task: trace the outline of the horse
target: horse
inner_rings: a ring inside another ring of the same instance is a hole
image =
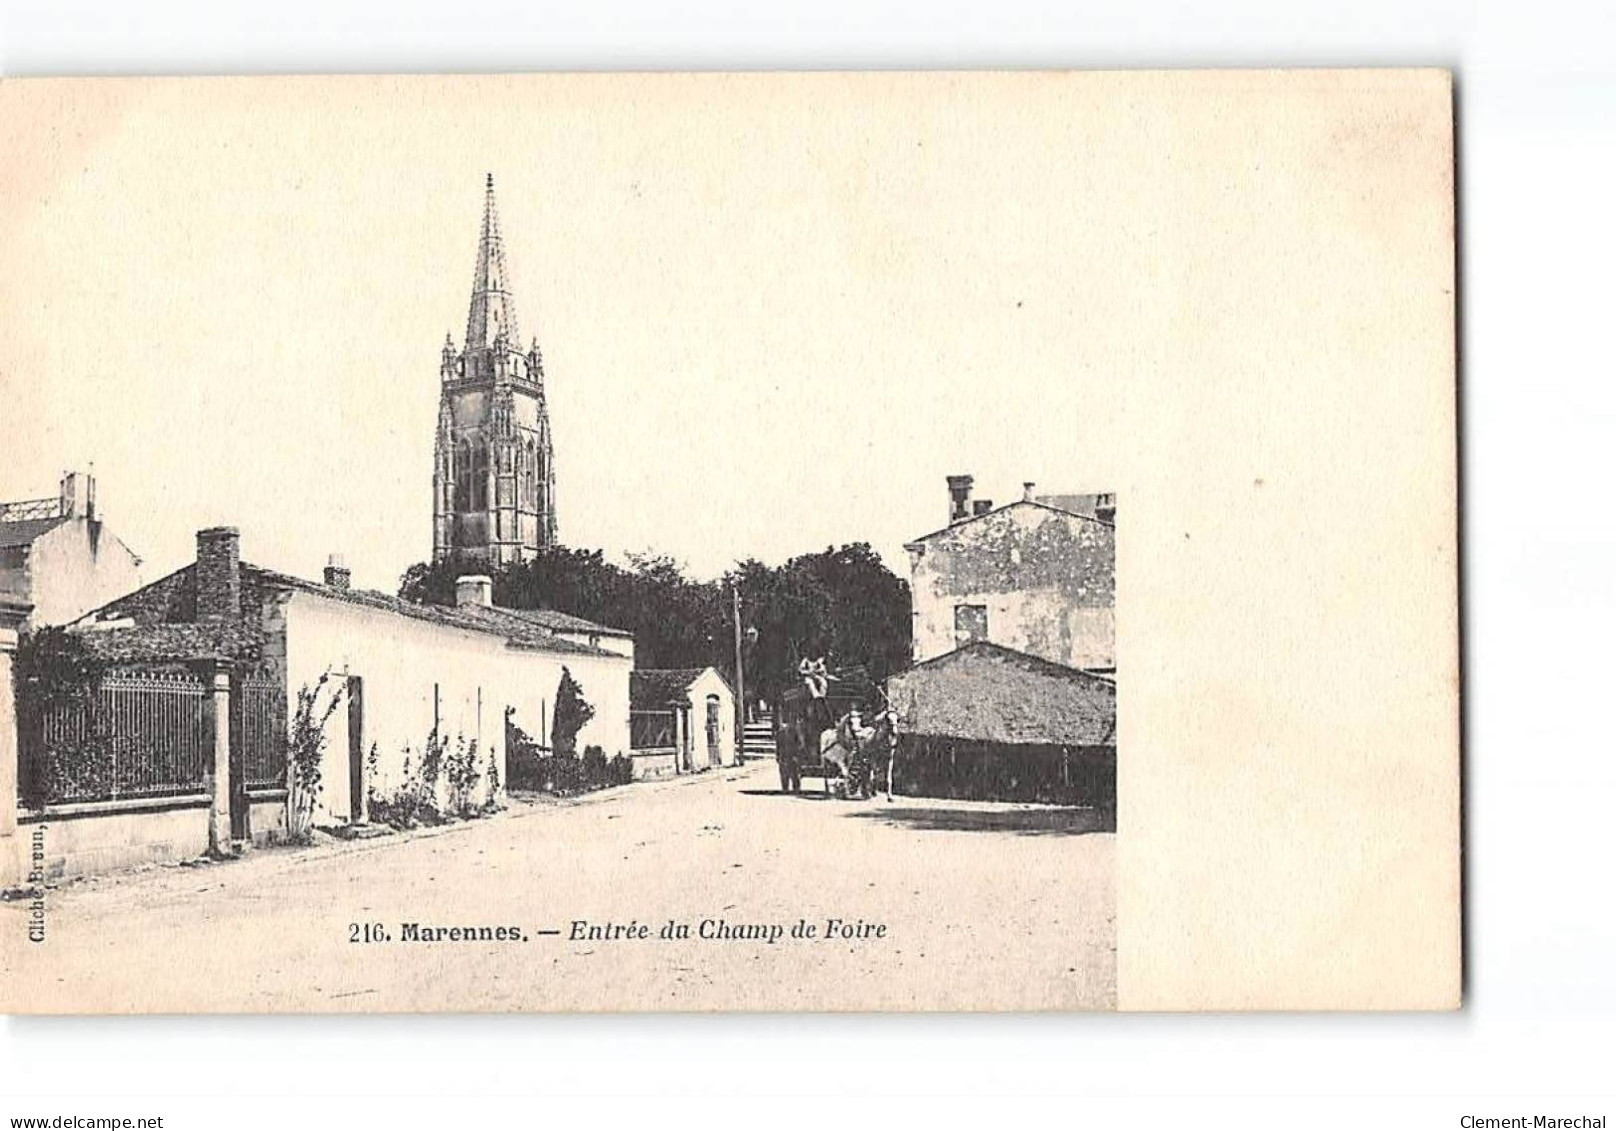
[[[887,768],[887,798],[891,799],[891,776],[895,737],[892,715],[889,709],[883,709],[874,716],[869,727],[858,726],[853,722],[854,711],[844,716],[835,727],[822,731],[819,738],[819,748],[822,764],[836,767],[837,775],[842,779],[846,796],[862,799],[870,796],[873,784],[873,771],[877,757],[884,756]]]

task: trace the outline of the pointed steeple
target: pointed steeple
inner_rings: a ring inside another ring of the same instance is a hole
[[[519,349],[519,332],[513,296],[510,291],[491,172],[486,180],[485,203],[464,349],[469,353],[490,348],[502,333],[513,349]]]

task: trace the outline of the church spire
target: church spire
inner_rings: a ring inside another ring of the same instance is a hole
[[[519,350],[519,332],[513,296],[511,295],[499,225],[492,173],[486,179],[485,202],[468,321],[465,348],[468,353],[489,348],[502,333],[513,349]]]

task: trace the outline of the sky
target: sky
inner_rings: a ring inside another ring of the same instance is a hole
[[[904,543],[946,522],[945,475],[973,473],[979,495],[1007,502],[1031,479],[1041,491],[1114,491],[1139,458],[1132,421],[1155,408],[1187,245],[1176,192],[1251,171],[1183,156],[1197,128],[1179,112],[1192,90],[1148,104],[1114,75],[933,76],[581,77],[494,79],[7,82],[0,141],[20,158],[3,173],[0,381],[5,422],[0,499],[51,495],[62,469],[94,466],[106,521],[159,574],[190,560],[197,528],[238,525],[246,559],[309,577],[340,552],[361,586],[391,590],[408,564],[430,557],[432,451],[444,335],[463,338],[486,174],[493,173],[522,333],[541,342],[555,447],[559,535],[568,546],[667,553],[707,577],[750,555],[773,562],[842,542],[868,541],[905,577]],[[1284,199],[1244,190],[1216,237],[1235,240]],[[1280,109],[1240,126],[1253,136],[1296,127]],[[1196,301],[1229,302],[1214,279],[1193,279]],[[1173,413],[1149,430],[1159,445],[1190,421]]]

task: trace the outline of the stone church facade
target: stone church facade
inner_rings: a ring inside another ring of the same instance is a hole
[[[435,447],[433,561],[458,555],[503,565],[521,562],[556,544],[555,485],[552,441],[546,402],[543,361],[536,337],[523,353],[515,304],[510,289],[491,175],[488,179],[465,341],[460,350],[447,335],[440,364],[441,394]]]

